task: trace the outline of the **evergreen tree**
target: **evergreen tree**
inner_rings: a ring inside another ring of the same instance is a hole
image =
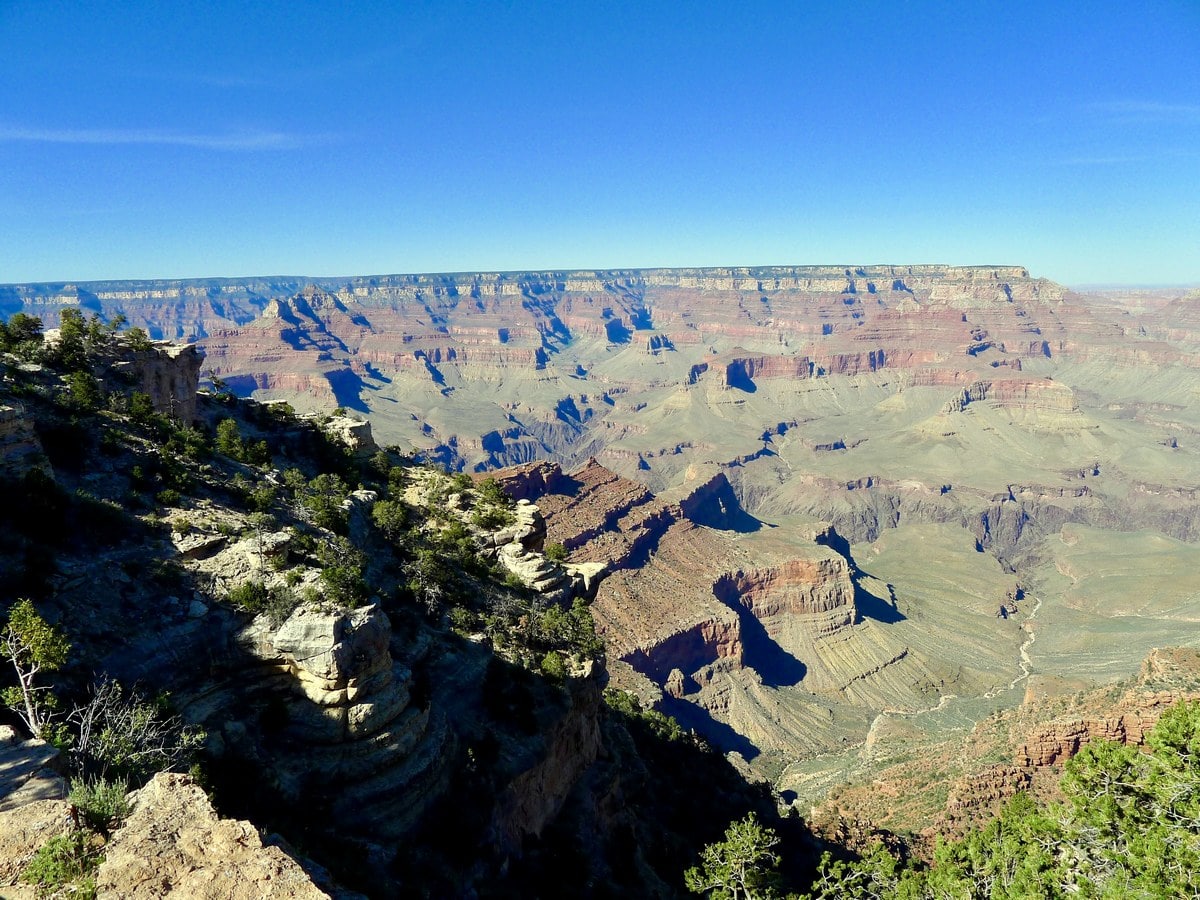
[[[775,896],[776,871],[780,858],[773,848],[780,842],[775,832],[761,825],[754,814],[750,813],[742,820],[732,823],[726,831],[723,841],[705,846],[701,854],[701,866],[688,869],[685,873],[685,882],[689,892],[705,894],[716,900],[761,900]]]

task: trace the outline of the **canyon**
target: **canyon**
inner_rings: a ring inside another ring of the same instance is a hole
[[[836,785],[870,779],[902,753],[964,737],[989,716],[1023,707],[1030,671],[1054,697],[1129,676],[1156,646],[1200,644],[1200,503],[1200,293],[1194,290],[1078,291],[1012,266],[896,265],[481,273],[334,278],[263,278],[0,286],[0,316],[24,311],[53,326],[64,308],[125,318],[155,338],[194,342],[207,383],[259,400],[285,400],[301,411],[343,410],[370,422],[377,443],[458,471],[493,472],[512,497],[532,501],[546,519],[546,541],[563,544],[572,565],[593,565],[593,613],[606,644],[612,681],[676,717],[806,810]],[[1031,737],[1025,766],[1036,767],[1076,739],[1067,733]],[[6,447],[28,449],[17,411],[4,411]]]

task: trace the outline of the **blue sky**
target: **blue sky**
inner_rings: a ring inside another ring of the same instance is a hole
[[[0,281],[274,274],[330,275],[472,270],[713,265],[922,262],[1022,264],[1062,283],[1200,283],[1200,0],[1125,2],[642,2],[108,3],[0,1]]]

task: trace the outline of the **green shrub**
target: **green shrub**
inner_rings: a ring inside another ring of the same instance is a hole
[[[375,525],[386,538],[393,543],[399,541],[407,531],[408,517],[407,508],[403,503],[393,500],[381,500],[374,504],[371,513],[372,519]]]
[[[557,562],[562,562],[566,560],[568,555],[568,551],[562,543],[551,543],[545,547],[544,553],[549,560]]]
[[[248,463],[258,466],[266,466],[270,464],[272,457],[268,443],[264,440],[260,440],[252,444],[249,443],[245,444],[242,458]]]
[[[494,477],[488,477],[480,482],[476,487],[481,497],[488,502],[499,505],[509,505],[511,502],[510,498],[506,495]]]
[[[344,533],[348,525],[346,512],[341,505],[348,495],[350,489],[338,474],[320,474],[309,483],[304,490],[301,503],[314,525],[339,533]]]
[[[156,495],[156,499],[159,504],[163,506],[172,507],[178,506],[181,501],[181,496],[178,490],[172,488],[168,488],[161,491]]]
[[[173,426],[173,432],[165,447],[168,452],[180,454],[192,460],[201,460],[207,457],[211,450],[208,438],[205,433],[192,426]]]
[[[325,566],[321,572],[321,580],[326,585],[326,598],[341,607],[354,608],[362,604],[369,595],[369,589],[363,577],[361,568],[352,564]]]
[[[144,351],[152,348],[152,344],[147,333],[144,329],[135,326],[128,329],[124,334],[125,341],[132,350],[137,351]]]
[[[0,351],[16,352],[26,359],[31,359],[42,345],[43,339],[41,319],[22,312],[12,314],[7,323],[0,321]]]
[[[218,452],[237,460],[242,459],[244,450],[241,434],[236,421],[231,418],[224,418],[217,423],[215,446]]]
[[[263,484],[251,491],[248,502],[251,509],[257,512],[267,512],[273,505],[277,498],[277,490],[272,486],[268,484]]]
[[[265,607],[267,600],[267,590],[263,582],[250,580],[237,585],[229,591],[227,599],[230,604],[240,609],[254,613],[260,612]]]
[[[105,399],[97,381],[90,373],[83,371],[77,371],[71,373],[67,378],[70,404],[81,411],[88,412],[93,412],[99,409],[104,403]]]
[[[135,392],[130,396],[129,407],[129,414],[135,422],[146,424],[154,418],[155,412],[151,398],[146,392]]]
[[[502,528],[512,523],[513,519],[512,513],[502,507],[491,505],[480,505],[474,512],[471,519],[473,525],[480,529],[494,531]]]
[[[73,889],[69,895],[78,898],[95,898],[95,885],[92,876],[101,862],[100,850],[92,845],[92,833],[82,829],[76,829],[49,839],[33,856],[22,872],[22,880],[36,886],[39,896],[48,897],[69,886]]]
[[[109,780],[102,777],[92,779],[72,778],[69,796],[70,802],[76,806],[87,826],[106,835],[126,818],[131,810],[126,798],[128,791],[128,783],[123,780]]]
[[[546,653],[542,659],[540,667],[543,674],[552,681],[558,683],[565,681],[567,674],[566,660],[561,652],[553,650]]]
[[[247,612],[257,616],[262,612],[274,626],[282,625],[300,604],[300,599],[291,588],[300,581],[300,575],[297,571],[295,579],[289,578],[289,587],[276,586],[268,589],[261,581],[245,581],[229,592],[228,601],[243,612]]]
[[[473,630],[475,623],[475,617],[470,611],[463,607],[453,607],[449,613],[449,621],[451,626],[455,631],[465,634],[469,633]]]
[[[296,494],[302,492],[307,486],[307,479],[301,470],[295,467],[286,469],[283,473],[282,479],[286,488]]]
[[[662,740],[671,742],[684,740],[689,735],[675,719],[656,710],[643,707],[636,696],[629,692],[613,688],[605,688],[603,695],[606,705],[617,714],[638,723],[656,737]]]

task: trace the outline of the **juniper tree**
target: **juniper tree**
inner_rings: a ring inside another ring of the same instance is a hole
[[[701,853],[701,866],[688,869],[685,873],[685,882],[689,892],[705,894],[715,900],[762,900],[775,896],[774,885],[780,857],[773,849],[780,843],[777,833],[759,823],[754,813],[749,813],[745,818],[730,825],[725,833],[723,841],[707,845]]]
[[[59,670],[67,661],[70,645],[60,631],[49,624],[39,615],[29,599],[21,599],[16,602],[10,611],[7,623],[0,637],[5,653],[17,674],[18,686],[4,690],[3,701],[20,716],[35,738],[43,738],[56,704],[51,687],[36,683],[39,673]]]

